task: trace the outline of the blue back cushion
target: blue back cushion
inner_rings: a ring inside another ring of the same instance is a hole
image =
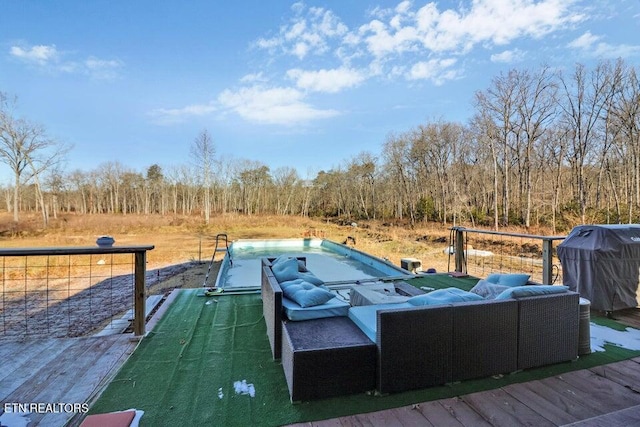
[[[563,293],[567,292],[569,286],[549,285],[529,285],[525,286],[520,286],[509,288],[505,290],[494,299],[498,300],[513,298],[535,296],[550,294]]]
[[[517,286],[523,286],[527,283],[530,278],[530,275],[517,273],[513,274],[507,274],[495,273],[487,276],[486,281],[490,283],[499,285],[512,287]]]

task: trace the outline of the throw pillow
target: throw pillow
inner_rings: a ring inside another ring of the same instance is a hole
[[[501,274],[497,273],[493,273],[493,274],[488,275],[485,280],[490,283],[497,284],[498,284]]]
[[[531,276],[527,274],[503,274],[499,279],[498,284],[511,287],[520,286],[525,286]]]
[[[322,285],[325,283],[311,272],[299,272],[298,277],[308,282],[318,286],[318,285]]]
[[[294,280],[299,278],[298,274],[298,263],[297,259],[293,258],[289,258],[284,260],[279,261],[274,265],[272,265],[272,271],[274,275],[279,283]]]
[[[295,279],[293,280],[281,282],[279,283],[280,287],[283,291],[284,293],[285,288],[286,288],[292,285],[300,284],[304,283],[304,280],[300,279]]]
[[[494,273],[487,276],[486,281],[495,284],[512,287],[515,286],[525,286],[531,276],[527,274],[512,273],[514,274]]]
[[[280,255],[271,263],[272,267],[283,262],[288,260],[294,258],[294,257],[286,255]],[[302,272],[306,272],[308,271],[306,267],[305,261],[296,259],[298,263],[298,271]]]
[[[510,287],[490,282],[485,279],[480,279],[477,283],[470,291],[486,299],[494,299],[498,295],[505,290]]]
[[[286,297],[294,301],[302,307],[310,307],[323,304],[336,297],[333,293],[323,287],[319,287],[304,281],[302,283],[292,284],[283,289],[283,292]]]

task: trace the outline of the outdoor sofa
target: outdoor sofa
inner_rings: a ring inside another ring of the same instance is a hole
[[[393,393],[439,385],[451,382],[514,372],[519,370],[578,359],[579,294],[570,291],[534,296],[516,296],[499,300],[483,300],[420,306],[404,304],[388,304],[350,308],[332,316],[296,321],[289,319],[283,306],[289,304],[272,269],[272,258],[262,260],[262,293],[264,317],[274,359],[281,359],[292,401],[307,400],[360,392],[375,388],[380,394]],[[300,354],[314,353],[316,357],[298,367],[296,357]],[[335,335],[346,334],[346,346]],[[343,370],[326,369],[326,362]],[[323,384],[333,385],[325,393],[322,389]],[[318,333],[319,328],[327,328],[326,334]],[[357,347],[354,357],[359,361],[354,364],[353,347]],[[321,363],[324,369],[316,369]],[[338,342],[332,347],[332,340]]]

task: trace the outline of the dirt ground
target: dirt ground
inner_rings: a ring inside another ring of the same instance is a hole
[[[209,272],[207,283],[208,286],[212,286],[215,282],[222,261],[215,261],[211,266],[210,272],[208,262],[202,263],[194,263],[183,268],[178,268],[171,266],[159,269],[162,279],[148,286],[148,292],[151,294],[157,294],[166,293],[174,289],[181,288],[196,288],[203,287],[205,278]]]

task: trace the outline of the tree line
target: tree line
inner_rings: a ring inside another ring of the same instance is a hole
[[[248,215],[267,214],[409,221],[413,224],[426,221],[497,228],[513,225],[525,226],[540,225],[562,232],[579,223],[637,223],[640,215],[640,87],[637,68],[622,61],[602,61],[590,68],[580,63],[568,71],[541,66],[536,69],[513,69],[495,76],[488,87],[475,93],[473,99],[474,115],[466,124],[436,118],[409,130],[388,134],[378,153],[366,151],[344,161],[342,165],[303,179],[293,167],[272,168],[258,161],[222,159],[216,156],[214,140],[208,130],[202,131],[190,145],[192,161],[187,165],[149,166],[145,172],[135,171],[118,162],[108,162],[91,171],[63,171],[57,162],[67,149],[47,139],[42,128],[16,118],[8,107],[7,96],[0,97],[0,158],[13,172],[16,180],[3,188],[6,207],[18,222],[18,211],[31,210],[42,212],[44,222],[61,212],[130,214],[201,215],[208,224],[211,214],[234,212]],[[14,129],[37,129],[25,137]]]

